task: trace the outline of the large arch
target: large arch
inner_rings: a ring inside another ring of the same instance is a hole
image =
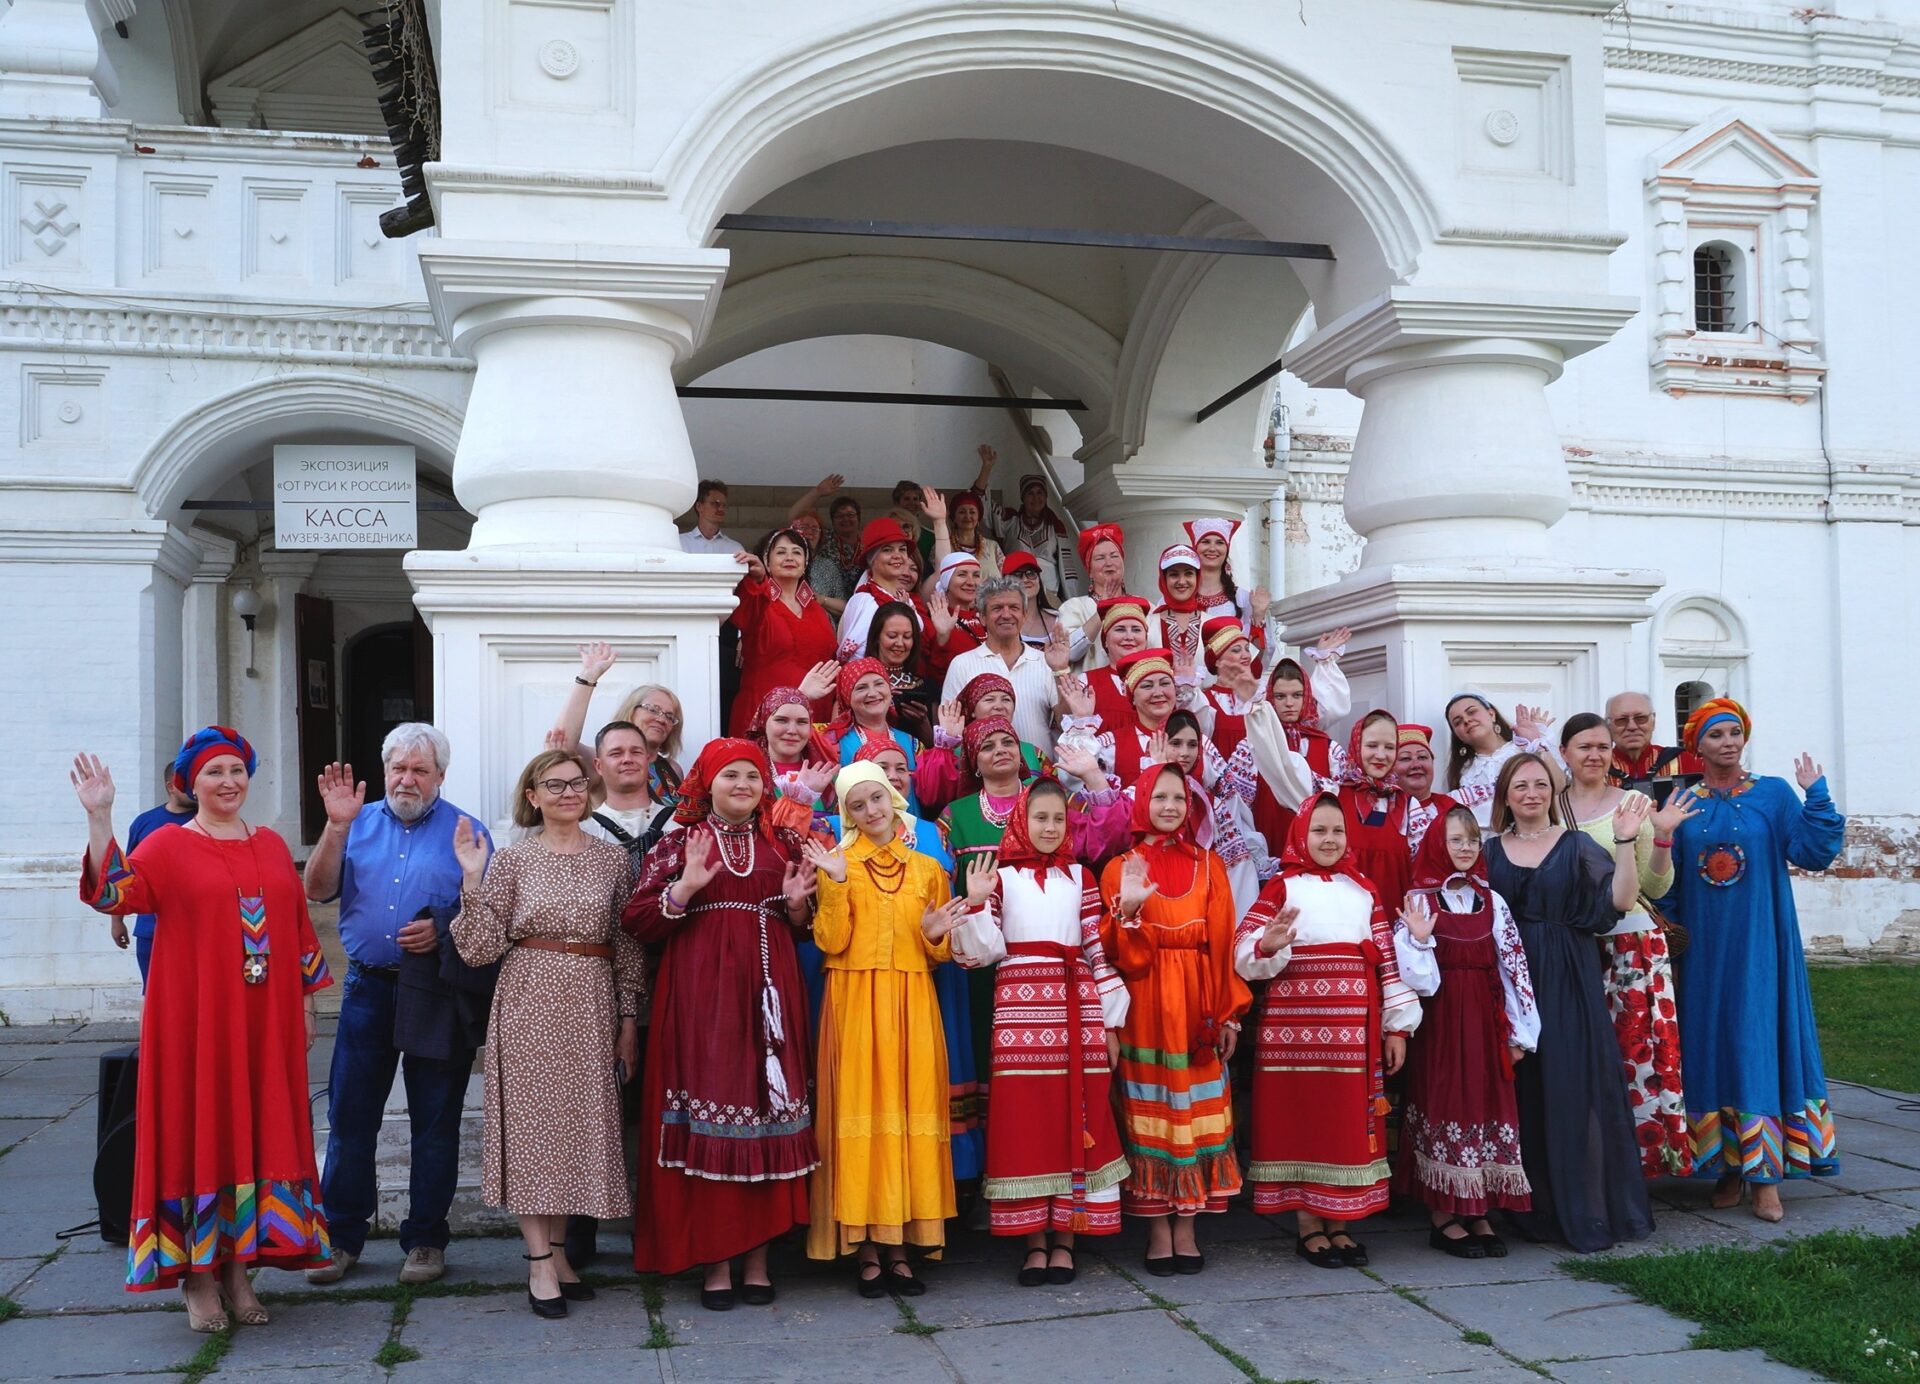
[[[1112,412],[1121,344],[1102,327],[1057,300],[1001,275],[948,261],[892,256],[846,256],[787,265],[727,287],[706,343],[675,372],[683,384],[755,351],[797,340],[849,334],[896,335],[931,341],[1007,366],[1036,381],[1056,397],[1080,397],[1089,407],[1079,420],[1084,433],[1104,432]]]
[[[403,440],[417,446],[422,461],[450,477],[461,424],[460,416],[441,403],[363,376],[330,371],[261,379],[212,400],[194,404],[160,436],[136,469],[132,484],[154,517],[175,519],[197,490],[219,485],[248,461],[248,451],[301,432],[325,430],[331,438],[358,437],[371,441]]]
[[[1184,184],[1235,210],[1264,235],[1333,244],[1337,262],[1305,265],[1302,276],[1327,318],[1409,274],[1438,224],[1434,199],[1408,163],[1367,119],[1297,70],[1174,21],[1077,4],[962,5],[945,0],[802,45],[735,77],[687,120],[656,168],[659,179],[681,202],[690,237],[709,241],[720,214],[750,206],[771,190],[819,167],[874,149],[938,138],[1034,139],[1034,111],[1046,110],[1046,140],[1139,165]],[[1128,118],[1110,118],[1120,104]]]

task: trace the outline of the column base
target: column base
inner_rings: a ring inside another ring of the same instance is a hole
[[[413,551],[404,564],[415,589],[415,602],[432,634],[435,719],[453,741],[445,797],[499,832],[509,829],[512,788],[524,764],[537,752],[574,685],[580,644],[600,639],[615,645],[620,659],[588,709],[585,739],[611,717],[628,689],[653,681],[674,689],[684,706],[683,746],[698,747],[717,732],[719,623],[732,611],[742,569],[726,557],[675,553],[531,553],[490,551]]]
[[[1343,664],[1353,685],[1355,715],[1379,707],[1440,730],[1445,701],[1464,686],[1480,690],[1509,713],[1516,702],[1547,706],[1561,721],[1578,710],[1600,710],[1607,696],[1634,685],[1630,655],[1634,626],[1650,616],[1649,598],[1664,585],[1664,575],[1653,570],[1584,568],[1543,563],[1396,564],[1358,570],[1338,582],[1275,604],[1288,644],[1309,643],[1325,631],[1348,625],[1354,632]]]

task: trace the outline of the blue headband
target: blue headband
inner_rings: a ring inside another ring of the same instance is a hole
[[[235,730],[221,726],[207,726],[193,733],[181,746],[172,765],[171,779],[180,792],[193,800],[192,784],[199,770],[206,761],[224,754],[232,755],[242,760],[250,778],[257,770],[257,755],[248,741]]]

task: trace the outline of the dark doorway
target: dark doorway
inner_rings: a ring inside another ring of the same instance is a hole
[[[328,599],[296,594],[295,599],[296,708],[300,755],[302,836],[307,844],[317,841],[325,826],[325,813],[317,785],[318,773],[337,754],[336,685],[333,651],[333,606]]]
[[[399,723],[431,719],[430,696],[424,696],[416,652],[416,622],[373,626],[349,640],[343,652],[344,747],[356,778],[366,782],[369,802],[383,794],[380,748],[385,736]]]

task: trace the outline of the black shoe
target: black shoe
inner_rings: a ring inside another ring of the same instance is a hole
[[[1296,1240],[1296,1254],[1316,1267],[1330,1269],[1344,1268],[1347,1262],[1341,1252],[1332,1246],[1330,1238],[1324,1231],[1310,1233]],[[1325,1242],[1319,1249],[1308,1249],[1309,1242],[1317,1238]]]
[[[1052,1253],[1068,1253],[1069,1263],[1065,1266],[1054,1266],[1050,1262],[1046,1270],[1046,1281],[1053,1285],[1065,1285],[1076,1281],[1077,1267],[1073,1249],[1063,1246],[1055,1246]]]
[[[776,1297],[776,1289],[770,1282],[766,1284],[743,1284],[739,1292],[740,1301],[748,1305],[763,1306],[772,1304]]]
[[[1039,1266],[1023,1265],[1018,1271],[1016,1280],[1019,1286],[1026,1287],[1041,1286],[1049,1281],[1050,1271],[1046,1263],[1047,1251],[1043,1249],[1033,1249],[1026,1252],[1028,1258],[1035,1254],[1042,1255],[1042,1262]]]
[[[1145,1256],[1143,1262],[1146,1272],[1154,1277],[1171,1277],[1176,1273],[1175,1256],[1170,1255],[1159,1257]]]
[[[564,1248],[569,1263],[576,1269],[584,1269],[592,1264],[597,1254],[597,1231],[599,1223],[597,1218],[585,1216],[570,1216],[567,1221]]]
[[[559,1285],[562,1298],[568,1301],[581,1302],[594,1300],[596,1296],[595,1290],[584,1282],[561,1282]]]
[[[858,1293],[864,1298],[877,1299],[887,1295],[887,1286],[883,1281],[884,1271],[877,1261],[871,1262],[862,1261],[859,1266],[857,1284]],[[875,1270],[870,1278],[866,1271],[870,1268]]]
[[[735,1304],[735,1294],[731,1288],[716,1290],[711,1290],[703,1288],[701,1292],[701,1305],[708,1311],[723,1312],[731,1310]]]
[[[1201,1273],[1204,1268],[1204,1256],[1200,1253],[1189,1255],[1181,1254],[1176,1252],[1172,1257],[1175,1272],[1182,1275],[1193,1275]]]
[[[1363,1267],[1368,1265],[1370,1261],[1366,1247],[1348,1236],[1350,1243],[1344,1247],[1333,1243],[1332,1248],[1340,1255],[1345,1265],[1351,1267]]]
[[[914,1275],[912,1268],[905,1259],[890,1261],[884,1275],[887,1291],[901,1297],[917,1297],[923,1295],[927,1289],[925,1283]]]
[[[528,1299],[531,1310],[538,1316],[545,1319],[559,1319],[567,1316],[567,1302],[564,1295],[553,1298],[536,1297],[529,1285]],[[537,1256],[523,1255],[523,1260],[534,1262],[551,1259],[551,1251],[545,1254]]]
[[[1458,1218],[1454,1217],[1430,1228],[1429,1239],[1430,1248],[1437,1249],[1455,1258],[1477,1260],[1486,1257],[1485,1249],[1477,1236],[1467,1232],[1458,1238],[1445,1235],[1446,1228],[1462,1225]]]

